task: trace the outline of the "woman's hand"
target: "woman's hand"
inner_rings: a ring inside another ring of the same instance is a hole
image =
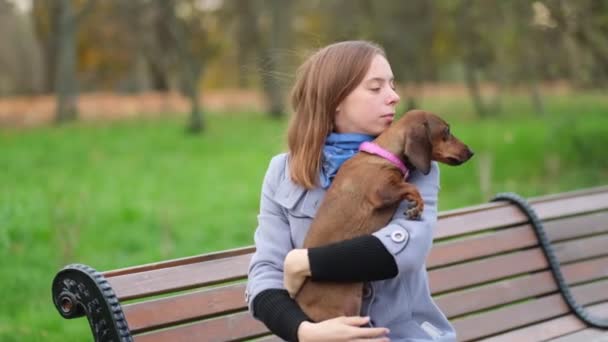
[[[299,291],[307,277],[311,275],[307,249],[294,249],[287,254],[284,261],[284,285],[292,298],[295,298],[295,296]]]
[[[378,327],[360,327],[369,322],[369,317],[351,316],[353,317],[340,317],[323,321],[318,323],[302,322],[298,329],[298,338],[300,342],[315,341],[332,341],[339,342],[346,341],[385,342],[390,341],[386,335],[390,331],[386,328]]]

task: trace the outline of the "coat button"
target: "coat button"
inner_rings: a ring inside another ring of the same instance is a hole
[[[395,231],[391,233],[391,238],[394,242],[399,243],[403,242],[406,238],[406,234],[404,232],[400,231]]]

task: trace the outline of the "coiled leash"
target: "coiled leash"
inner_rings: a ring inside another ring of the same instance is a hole
[[[490,202],[507,201],[516,205],[528,218],[533,227],[542,249],[549,263],[552,274],[558,286],[560,292],[567,304],[577,317],[590,326],[603,329],[608,329],[608,318],[601,319],[596,317],[592,317],[589,312],[584,309],[581,305],[576,302],[564,277],[561,271],[560,265],[554,253],[553,248],[549,240],[540,220],[533,209],[525,199],[514,193],[498,193]]]

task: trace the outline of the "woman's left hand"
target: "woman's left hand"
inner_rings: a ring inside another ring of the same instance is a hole
[[[294,298],[299,291],[307,277],[311,275],[307,249],[294,249],[287,254],[284,261],[284,285],[292,298]]]

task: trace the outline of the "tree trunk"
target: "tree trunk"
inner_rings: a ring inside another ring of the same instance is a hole
[[[475,66],[471,63],[469,61],[465,61],[464,65],[465,73],[465,81],[471,97],[475,111],[479,117],[484,118],[488,114],[483,101],[477,78],[475,74]]]
[[[259,44],[259,30],[257,24],[256,2],[249,0],[239,2],[237,12],[238,23],[237,39],[238,43],[237,50],[237,62],[240,69],[238,73],[238,84],[239,88],[246,88],[248,85],[247,72],[243,72],[243,68],[248,64],[250,60],[249,58],[253,50],[257,49]]]
[[[193,56],[190,56],[190,60],[186,63],[188,68],[184,68],[186,75],[184,75],[186,95],[189,97],[191,105],[191,111],[187,128],[187,132],[194,134],[197,134],[204,131],[205,127],[203,119],[203,113],[200,104],[200,89],[198,79],[199,81],[200,73],[202,67],[200,63],[195,61]]]
[[[194,51],[191,45],[191,39],[194,39],[189,32],[192,32],[192,27],[187,27],[185,22],[178,18],[175,12],[175,1],[158,0],[162,10],[164,10],[164,16],[168,30],[172,37],[179,61],[180,88],[185,95],[190,99],[191,107],[191,111],[188,124],[186,130],[188,133],[197,134],[204,130],[204,125],[203,114],[200,104],[200,98],[199,79],[203,66],[202,56],[197,56]]]
[[[291,0],[271,0],[271,15],[272,21],[269,47],[261,49],[263,57],[260,60],[260,70],[262,74],[263,87],[269,106],[268,110],[271,117],[276,119],[281,118],[284,114],[284,91],[278,76],[278,70],[285,66],[285,56],[291,37],[292,10],[293,4]]]
[[[476,53],[475,48],[476,44],[474,35],[475,25],[471,17],[470,12],[472,4],[471,0],[463,0],[460,5],[459,12],[457,17],[459,29],[459,33],[464,50],[462,52],[463,65],[464,69],[465,82],[469,91],[473,105],[478,116],[483,118],[487,116],[488,112],[484,104],[476,74]]]
[[[61,123],[74,120],[78,117],[77,108],[76,79],[76,29],[74,11],[70,0],[58,0],[57,31],[57,46],[55,51],[57,52],[55,74],[55,90],[57,95],[56,114],[55,119],[57,123]]]

